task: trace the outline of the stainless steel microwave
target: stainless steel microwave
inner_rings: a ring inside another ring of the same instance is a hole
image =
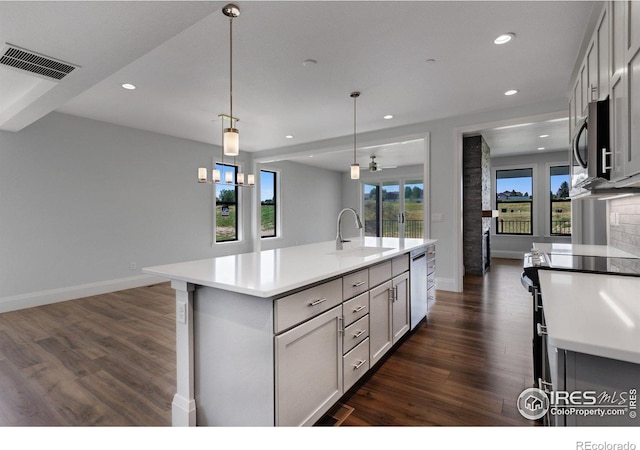
[[[572,190],[589,190],[594,188],[610,179],[611,165],[611,155],[609,134],[609,98],[603,100],[589,103],[587,116],[577,124],[571,142],[569,154],[571,187]]]

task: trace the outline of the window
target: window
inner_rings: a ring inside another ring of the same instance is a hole
[[[404,183],[405,197],[405,205],[404,207],[406,215],[405,222],[405,237],[410,238],[423,238],[424,234],[423,216],[424,208],[424,184],[422,180],[409,180]]]
[[[497,220],[496,234],[529,235],[533,234],[532,226],[533,224],[532,216],[533,198],[532,194],[533,190],[533,169],[529,168],[521,169],[496,170],[496,206],[499,213]]]
[[[375,237],[380,236],[380,224],[379,220],[380,210],[380,200],[379,189],[377,185],[364,183],[363,188],[364,186],[364,235]]]
[[[569,197],[569,166],[551,166],[550,171],[550,234],[554,235],[571,236],[571,201]]]
[[[396,180],[380,183],[363,183],[363,201],[364,209],[363,213],[364,221],[364,236],[383,237],[395,237],[422,238],[424,234],[423,212],[424,208],[424,185],[422,180]]]
[[[276,237],[277,235],[277,202],[276,181],[277,173],[272,171],[261,170],[260,175],[261,227],[261,238]]]
[[[216,194],[215,208],[216,222],[215,242],[219,242],[238,241],[238,206],[237,202],[238,194],[238,187],[233,185],[215,184]],[[221,176],[221,180],[226,180],[227,173],[231,174],[231,180],[236,181],[237,166],[216,163],[216,169],[220,171]]]

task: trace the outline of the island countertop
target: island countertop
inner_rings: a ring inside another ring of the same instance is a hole
[[[344,250],[335,250],[335,241],[325,242],[253,252],[143,268],[142,272],[172,280],[176,280],[264,298],[271,298],[287,292],[381,262],[436,242],[430,239],[366,238],[354,238],[352,242],[344,243]]]
[[[638,258],[638,256],[612,246],[606,245],[571,244],[569,243],[537,243],[533,242],[533,248],[545,253],[568,255],[589,256],[613,257],[624,258]]]
[[[549,344],[554,347],[582,353],[640,364],[640,302],[637,294],[640,290],[640,277],[633,277],[547,270],[543,270],[539,273]]]

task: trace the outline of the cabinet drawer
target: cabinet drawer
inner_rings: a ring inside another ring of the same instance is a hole
[[[344,324],[347,326],[369,313],[369,293],[367,292],[343,303],[343,310]]]
[[[335,280],[325,283],[316,286],[279,299],[275,301],[274,325],[275,333],[278,333],[290,327],[313,317],[341,303],[342,299],[342,279],[335,279]]]
[[[406,254],[392,259],[392,276],[395,277],[409,270],[409,256],[410,255]]]
[[[343,344],[343,353],[347,353],[353,348],[369,336],[369,316],[367,315],[358,320],[352,324],[346,327],[344,331]]]
[[[369,286],[368,269],[364,269],[357,272],[347,275],[343,277],[343,284],[342,288],[343,292],[343,300],[349,299],[369,290]]]
[[[433,260],[427,262],[427,274],[429,275],[434,273],[435,272],[436,264],[435,260]]]
[[[349,389],[368,371],[370,366],[369,359],[369,339],[367,338],[343,357],[343,384],[343,391],[345,392]]]
[[[435,289],[435,278],[432,273],[432,275],[427,276],[427,290],[431,289]]]
[[[369,268],[369,284],[371,288],[376,286],[392,278],[392,263],[390,260],[379,264],[377,264]]]
[[[436,250],[435,249],[435,245],[431,245],[427,247],[427,259],[435,259]]]
[[[435,288],[432,288],[427,290],[427,309],[428,311],[432,308],[436,301],[436,292]]]

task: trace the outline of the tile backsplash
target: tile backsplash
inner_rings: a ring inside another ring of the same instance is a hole
[[[613,200],[609,200],[609,245],[639,256],[640,256],[640,196],[632,196]],[[640,270],[640,260],[623,260],[621,264],[627,265],[637,270]]]

